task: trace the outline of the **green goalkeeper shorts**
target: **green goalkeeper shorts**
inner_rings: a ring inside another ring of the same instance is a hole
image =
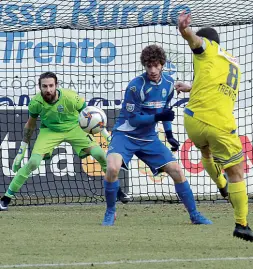
[[[90,135],[85,132],[78,126],[73,129],[67,132],[57,132],[53,131],[48,128],[41,128],[33,149],[32,154],[44,155],[44,159],[50,158],[54,149],[58,146],[63,142],[69,143],[80,158],[88,155],[85,153],[86,149],[96,146],[98,146],[98,144],[94,138]]]

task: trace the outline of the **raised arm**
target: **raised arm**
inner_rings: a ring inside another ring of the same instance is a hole
[[[189,45],[192,50],[199,48],[202,46],[203,40],[193,32],[189,26],[190,26],[191,22],[191,14],[186,14],[186,11],[184,11],[179,15],[178,20],[178,27],[181,34],[183,38],[187,41]]]

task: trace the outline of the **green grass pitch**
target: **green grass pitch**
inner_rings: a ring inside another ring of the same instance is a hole
[[[49,268],[69,268],[142,269],[186,268],[190,269],[203,268],[226,269],[253,268],[253,244],[232,237],[234,225],[232,206],[228,204],[203,204],[197,205],[201,211],[215,223],[213,225],[201,226],[190,224],[188,216],[182,205],[173,204],[147,205],[140,204],[118,205],[117,220],[114,227],[101,227],[105,206],[98,205],[82,205],[70,206],[66,205],[52,206],[40,206],[10,207],[8,212],[0,212],[1,235],[0,256],[0,269],[5,268],[30,268],[36,269]],[[249,223],[253,225],[253,204],[249,206]]]

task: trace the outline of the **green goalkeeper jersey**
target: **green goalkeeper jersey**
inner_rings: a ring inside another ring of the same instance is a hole
[[[57,89],[59,94],[59,98],[55,103],[51,104],[47,103],[43,98],[40,93],[35,95],[30,102],[28,107],[30,116],[34,118],[40,116],[41,122],[41,128],[48,128],[56,132],[64,132],[69,131],[76,127],[79,123],[78,122],[78,117],[81,110],[86,107],[86,102],[85,104],[84,98],[82,98],[75,92],[69,89]]]

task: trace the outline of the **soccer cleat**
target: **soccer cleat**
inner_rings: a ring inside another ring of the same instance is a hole
[[[202,224],[206,225],[213,224],[211,220],[208,219],[202,215],[200,214],[202,213],[198,212],[196,213],[191,215],[190,217],[192,224]]]
[[[123,203],[123,204],[127,204],[130,200],[130,196],[127,194],[123,192],[121,188],[120,187],[117,193],[117,199]]]
[[[0,211],[8,211],[8,206],[11,200],[12,199],[6,196],[3,196],[0,201]]]
[[[235,229],[233,233],[233,236],[244,240],[247,241],[249,241],[253,242],[253,233],[249,226],[247,225],[248,226],[243,226],[237,223],[236,222],[236,226]]]
[[[107,209],[105,213],[104,218],[102,225],[103,226],[113,226],[116,219],[116,210],[114,209]]]

